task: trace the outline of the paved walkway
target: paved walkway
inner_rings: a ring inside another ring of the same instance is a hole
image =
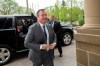
[[[76,66],[76,45],[74,41],[73,42],[70,46],[67,46],[63,47],[63,57],[59,57],[59,54],[57,48],[55,51],[55,57],[54,62],[55,66]],[[12,62],[11,62],[8,64],[3,66],[32,66],[32,63],[28,60],[27,56],[27,52],[23,52],[25,53],[20,53],[16,55],[14,59],[13,58]],[[16,58],[17,58],[17,59],[16,60]]]

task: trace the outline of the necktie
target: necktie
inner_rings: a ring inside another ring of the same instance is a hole
[[[43,30],[45,39],[47,42],[47,36],[45,26],[44,24],[43,28],[44,32]]]

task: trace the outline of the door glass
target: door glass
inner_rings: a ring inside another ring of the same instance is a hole
[[[12,20],[14,19],[10,18],[7,18],[5,22],[4,23],[3,29],[8,29],[12,28]]]
[[[0,29],[3,29],[4,22],[5,22],[7,18],[0,18]]]
[[[8,29],[12,28],[12,18],[4,18],[0,19],[0,29]]]
[[[33,19],[26,17],[28,18],[16,18],[17,30],[17,31],[21,37],[25,37],[28,31],[28,27],[33,24]]]

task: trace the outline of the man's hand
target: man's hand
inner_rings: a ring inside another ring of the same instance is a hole
[[[49,45],[45,44],[42,44],[42,48],[40,49],[45,49],[49,48]]]
[[[54,44],[50,44],[49,47],[50,49],[54,49],[56,45]]]

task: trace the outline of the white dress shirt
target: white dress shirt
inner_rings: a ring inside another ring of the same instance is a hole
[[[52,23],[52,28],[54,28],[54,20]]]
[[[45,30],[47,35],[47,42],[46,40],[48,46],[49,44],[49,34],[46,24],[43,24],[39,22],[40,25],[43,31],[44,31],[43,26],[45,26]],[[40,49],[42,49],[42,45],[41,44]],[[49,50],[49,49],[50,48],[46,49]]]

